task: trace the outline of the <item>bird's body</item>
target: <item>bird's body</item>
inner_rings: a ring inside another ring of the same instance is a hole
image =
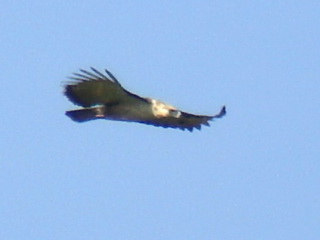
[[[200,129],[202,124],[209,125],[208,121],[216,118],[220,118],[226,114],[225,107],[221,109],[220,113],[214,116],[196,115],[183,112],[170,105],[164,103],[158,100],[147,98],[143,98],[124,89],[118,81],[110,72],[106,70],[108,77],[104,75],[95,69],[91,68],[92,72],[80,69],[81,73],[76,73],[71,77],[74,81],[65,85],[65,94],[69,100],[83,108],[75,110],[67,111],[66,115],[76,122],[83,122],[98,119],[104,119],[120,121],[135,122],[148,124],[156,126],[175,128],[192,131],[195,128]]]

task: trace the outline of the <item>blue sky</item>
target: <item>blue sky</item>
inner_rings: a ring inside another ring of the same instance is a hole
[[[0,239],[114,239],[186,240],[239,239],[320,239],[320,149],[320,112],[319,108],[320,78],[320,35],[319,31],[320,1],[210,1],[206,0],[150,1],[143,0],[131,1],[69,1],[18,1],[3,1],[0,9],[1,75],[1,105],[2,109],[0,175]],[[64,82],[71,73],[92,66],[100,70],[107,68],[119,79],[124,87],[137,94],[161,99],[186,111],[198,114],[216,114],[225,103],[228,113],[225,118],[213,122],[211,127],[192,133],[131,123],[100,121],[77,124],[64,115],[65,111],[74,107],[62,94]]]

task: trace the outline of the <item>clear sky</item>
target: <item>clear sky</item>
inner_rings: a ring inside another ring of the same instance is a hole
[[[320,239],[320,98],[320,1],[236,1],[190,0],[164,1],[94,0],[89,1],[61,0],[51,1],[29,0],[3,0],[0,9],[1,82],[0,199],[0,239],[7,240],[68,240],[104,239],[121,240],[201,240]],[[127,89],[142,96],[158,98],[191,113],[215,115],[225,103],[228,115],[197,132],[192,133],[137,124],[98,120],[81,124],[73,122],[63,114],[74,107],[63,95],[63,83],[74,71],[92,66],[100,70],[108,68]]]

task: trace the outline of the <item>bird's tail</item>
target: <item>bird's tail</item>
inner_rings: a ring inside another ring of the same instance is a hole
[[[66,111],[66,113],[64,113],[74,121],[77,122],[84,122],[97,119],[99,118],[103,118],[104,117],[101,111],[101,108],[99,107],[95,108],[87,108],[75,110]]]

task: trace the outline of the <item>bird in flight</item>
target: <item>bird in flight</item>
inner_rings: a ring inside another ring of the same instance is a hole
[[[167,128],[171,128],[191,131],[195,128],[200,130],[202,125],[210,126],[208,121],[223,117],[226,113],[226,109],[224,105],[218,114],[210,116],[204,115],[197,115],[184,112],[170,105],[155,99],[141,97],[126,90],[113,75],[113,74],[106,69],[104,74],[93,68],[89,71],[80,69],[80,72],[74,74],[71,79],[64,87],[64,94],[70,101],[77,105],[83,107],[79,109],[66,111],[66,115],[76,122],[84,122],[97,119],[102,119],[119,121],[134,122]]]

